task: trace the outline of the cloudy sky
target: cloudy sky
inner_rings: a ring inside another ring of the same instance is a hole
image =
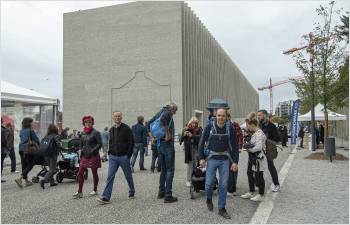
[[[276,82],[299,75],[290,56],[283,55],[282,51],[292,47],[296,47],[300,43],[302,35],[308,33],[312,30],[314,22],[318,20],[315,10],[320,4],[327,4],[328,1],[216,1],[189,1],[189,5],[199,17],[255,88],[267,85],[270,77]],[[2,54],[1,79],[55,97],[62,99],[62,66],[63,32],[63,13],[91,8],[124,3],[120,1],[12,1],[1,1],[1,46]],[[288,84],[274,88],[274,105],[283,100],[296,99],[293,84]],[[260,108],[269,108],[268,90],[260,92]],[[349,12],[349,2],[338,0],[335,8],[343,8]]]

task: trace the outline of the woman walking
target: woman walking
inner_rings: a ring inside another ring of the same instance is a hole
[[[249,192],[241,196],[241,197],[245,199],[249,199],[253,201],[259,201],[263,200],[264,193],[265,189],[265,183],[263,175],[264,167],[265,163],[264,161],[266,156],[264,154],[265,147],[266,137],[263,131],[259,128],[255,113],[251,112],[247,117],[246,122],[248,130],[253,133],[251,137],[250,141],[245,143],[244,147],[248,153],[248,167],[247,171],[249,187]],[[257,195],[255,192],[255,185],[259,188],[259,192]]]
[[[29,181],[27,176],[28,174],[32,169],[35,164],[35,162],[37,158],[36,156],[25,152],[30,141],[36,143],[39,147],[40,143],[39,139],[36,134],[32,128],[32,124],[33,120],[32,118],[27,117],[23,119],[22,124],[22,128],[20,132],[19,155],[21,160],[22,172],[21,176],[14,180],[21,189],[23,187],[22,180],[26,181],[25,182],[25,186],[29,186],[33,183]]]
[[[60,136],[58,133],[58,129],[54,124],[50,124],[48,128],[48,130],[47,135],[42,139],[46,142],[47,148],[45,154],[45,159],[48,164],[49,168],[49,170],[46,174],[44,178],[40,181],[40,185],[44,190],[45,188],[45,183],[46,183],[50,182],[50,186],[55,186],[58,184],[54,182],[54,178],[53,177],[56,171],[57,163],[57,159],[61,146],[60,140]]]
[[[97,188],[99,179],[97,171],[101,166],[101,159],[99,153],[99,151],[102,146],[101,136],[99,132],[93,128],[94,122],[94,118],[91,116],[84,116],[82,119],[82,123],[84,127],[81,136],[81,156],[78,175],[78,191],[72,197],[76,199],[84,197],[82,192],[84,181],[84,174],[87,169],[90,168],[92,172],[93,178],[94,189],[90,192],[89,196],[93,196],[97,195]]]
[[[191,178],[193,170],[194,165],[196,162],[197,158],[197,154],[198,144],[202,133],[202,129],[199,125],[199,121],[196,117],[192,117],[185,128],[183,129],[182,134],[180,138],[180,146],[183,142],[184,143],[185,163],[186,165],[187,163],[187,177],[186,186],[189,187],[191,186]]]

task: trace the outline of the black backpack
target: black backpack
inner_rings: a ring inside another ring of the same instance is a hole
[[[38,155],[45,156],[52,155],[57,152],[56,149],[56,144],[55,140],[56,134],[52,134],[45,136],[41,141],[39,148]]]

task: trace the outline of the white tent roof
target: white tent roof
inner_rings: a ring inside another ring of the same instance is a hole
[[[324,121],[324,107],[322,104],[318,104],[315,108],[315,120],[318,121]],[[347,116],[345,115],[336,113],[332,111],[328,110],[328,120],[332,121],[341,120],[347,120]],[[309,112],[303,115],[299,115],[298,117],[298,121],[311,121],[311,109]]]
[[[15,85],[6,81],[1,80],[1,100],[29,103],[46,104],[57,104],[57,99],[37,92],[32,90]]]

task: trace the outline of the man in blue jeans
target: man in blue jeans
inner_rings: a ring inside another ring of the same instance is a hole
[[[165,136],[161,139],[160,144],[158,151],[158,160],[161,166],[160,182],[159,186],[158,199],[164,198],[164,203],[169,203],[176,202],[178,199],[172,195],[172,184],[174,175],[175,165],[175,149],[174,144],[175,132],[173,119],[173,115],[175,115],[177,110],[177,105],[172,102],[166,106],[151,119],[148,123],[148,130],[150,130],[150,125],[157,119],[161,116],[160,121],[163,128],[165,132]]]
[[[147,129],[143,124],[144,120],[144,116],[138,116],[137,120],[137,124],[133,125],[132,127],[132,131],[134,139],[135,145],[133,153],[131,160],[132,172],[134,172],[134,165],[136,161],[139,151],[140,153],[140,157],[139,164],[140,170],[146,170],[145,166],[144,168],[144,163],[145,147],[147,147]]]
[[[132,132],[129,126],[121,122],[122,118],[122,113],[119,111],[115,111],[113,114],[113,118],[115,125],[111,127],[110,132],[109,146],[109,150],[108,154],[109,160],[108,177],[106,182],[106,186],[102,195],[102,197],[97,199],[101,204],[109,204],[112,192],[115,175],[119,167],[121,167],[123,171],[129,187],[129,199],[134,199],[135,191],[131,169],[130,162],[130,158],[132,154],[133,144],[134,146],[133,136]]]
[[[205,188],[207,199],[207,206],[209,211],[213,211],[213,206],[212,199],[214,182],[215,182],[216,171],[219,170],[219,196],[218,201],[219,215],[227,219],[231,218],[225,209],[227,193],[227,185],[229,177],[229,170],[234,171],[238,171],[238,160],[239,158],[238,145],[236,133],[231,123],[227,123],[228,121],[227,110],[223,108],[219,108],[216,113],[216,119],[210,121],[203,132],[198,149],[199,153],[200,165],[204,169],[206,165],[206,173]],[[205,145],[207,150],[205,152]],[[206,155],[208,155],[205,161]]]

